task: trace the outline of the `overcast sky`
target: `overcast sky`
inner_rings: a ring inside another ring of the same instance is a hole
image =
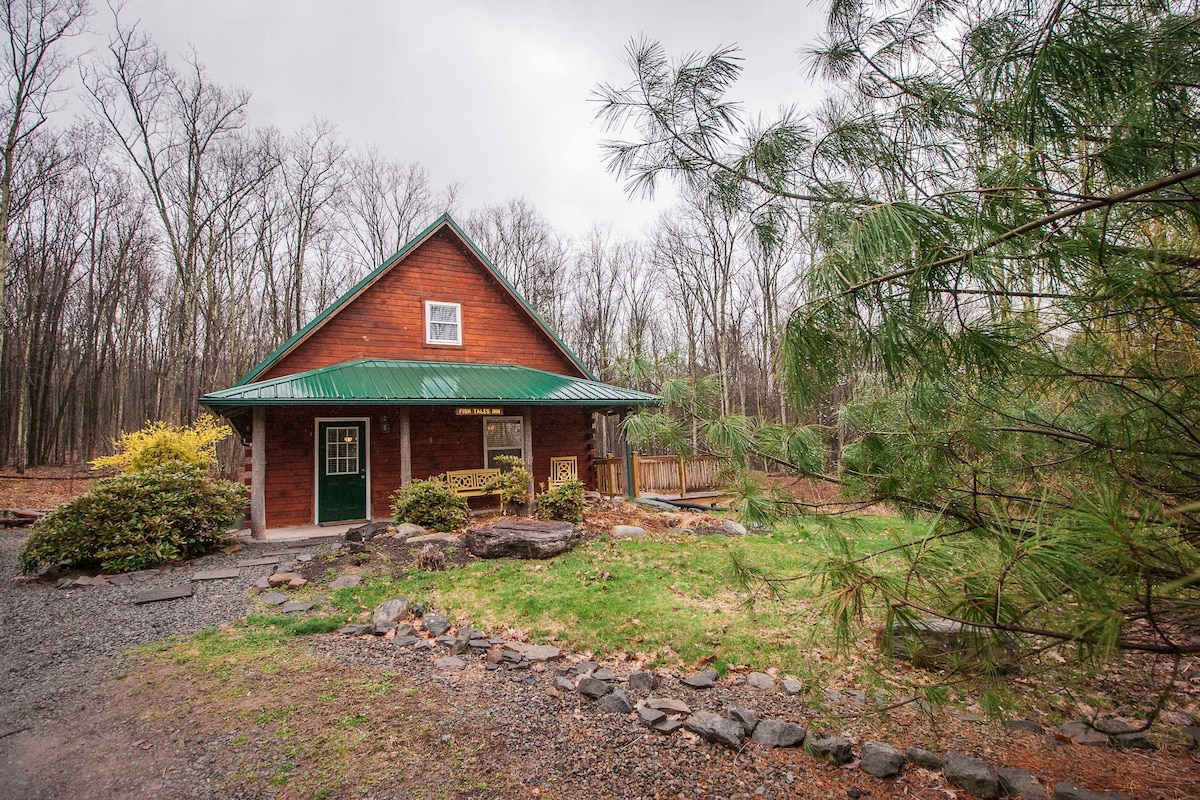
[[[632,75],[623,63],[625,45],[638,34],[662,41],[671,56],[737,43],[743,49],[745,72],[734,93],[751,113],[773,114],[782,105],[807,105],[820,97],[804,72],[798,53],[820,33],[824,4],[749,2],[644,2],[609,0],[605,2],[466,0],[439,2],[319,0],[130,0],[122,19],[137,20],[161,47],[177,55],[194,46],[215,81],[251,92],[250,122],[292,131],[314,116],[333,120],[343,137],[355,146],[375,146],[386,155],[426,166],[437,186],[458,180],[464,209],[523,195],[563,232],[578,236],[594,222],[609,222],[632,236],[656,215],[656,206],[628,198],[616,179],[605,171],[599,144],[606,135],[596,120],[592,91],[599,82],[626,83]],[[101,4],[93,28],[105,28],[108,11]]]

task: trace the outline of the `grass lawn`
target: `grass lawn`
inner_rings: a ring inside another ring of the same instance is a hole
[[[828,628],[812,611],[811,602],[821,587],[807,578],[786,585],[788,596],[782,604],[765,597],[753,598],[736,580],[735,560],[782,575],[801,575],[806,571],[807,539],[823,533],[817,528],[791,527],[770,534],[730,537],[667,533],[632,539],[599,538],[566,555],[546,561],[495,560],[478,562],[439,573],[412,570],[389,574],[377,570],[358,587],[334,592],[331,600],[345,618],[361,618],[379,602],[397,595],[423,601],[456,619],[493,632],[521,631],[534,641],[552,642],[565,649],[602,655],[621,653],[647,664],[673,666],[710,663],[720,671],[733,664],[778,670],[811,679],[823,652],[833,647]],[[868,553],[913,525],[897,517],[863,516],[849,536],[856,551]]]

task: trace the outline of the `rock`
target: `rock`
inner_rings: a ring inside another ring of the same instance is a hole
[[[307,579],[297,576],[288,581],[287,586],[292,589],[300,589],[308,583]]]
[[[534,662],[543,662],[557,658],[561,655],[561,651],[558,647],[550,645],[536,645],[527,648],[522,654],[527,659]]]
[[[394,527],[396,528],[392,538],[403,540],[413,537],[426,535],[428,532],[424,527],[411,523],[400,523]]]
[[[295,579],[302,577],[293,572],[277,572],[268,577],[268,582],[270,587],[278,587],[286,585]]]
[[[634,672],[629,675],[626,684],[628,689],[633,691],[650,693],[653,689],[655,684],[655,678],[653,674],[648,672]]]
[[[617,677],[613,671],[605,667],[601,667],[594,670],[590,676],[596,679],[611,682],[615,681]]]
[[[277,606],[288,601],[289,599],[288,595],[277,592],[269,592],[260,596],[259,600],[265,604]]]
[[[395,629],[396,623],[388,621],[384,621],[373,624],[372,633],[378,636],[386,635],[390,631]]]
[[[142,592],[135,596],[134,601],[135,604],[143,604],[177,599],[189,597],[193,595],[193,588],[189,585],[185,587],[171,587],[146,591]]]
[[[1095,728],[1109,736],[1112,742],[1120,746],[1146,750],[1157,750],[1155,743],[1146,735],[1142,725],[1116,718],[1109,718],[1097,721]]]
[[[708,711],[699,711],[689,716],[684,723],[685,727],[705,739],[717,743],[736,749],[740,748],[744,739],[744,730],[741,724],[737,722]]]
[[[409,599],[402,597],[387,600],[377,605],[372,614],[372,622],[377,625],[386,622],[395,623],[407,616],[409,604]]]
[[[947,752],[943,772],[948,782],[983,800],[996,800],[999,796],[999,782],[997,774],[982,760],[964,756],[955,752]]]
[[[1108,737],[1103,733],[1095,729],[1086,722],[1077,721],[1065,723],[1058,728],[1060,735],[1067,737],[1077,745],[1086,746],[1104,746],[1108,744]]]
[[[794,696],[800,694],[803,690],[803,684],[796,680],[790,678],[782,680],[782,688],[786,694]]]
[[[252,588],[260,591],[264,591],[270,587],[269,578],[264,576],[257,579],[252,583]]]
[[[645,707],[638,708],[639,721],[648,727],[653,726],[662,721],[667,719],[667,715],[661,711]]]
[[[813,755],[819,759],[824,760],[836,766],[850,763],[854,757],[850,742],[842,736],[818,736],[808,738],[805,748]],[[760,727],[766,722],[765,720]]]
[[[450,669],[461,669],[468,665],[466,661],[457,657],[453,656],[445,656],[437,659],[433,661],[434,667]]]
[[[555,688],[563,692],[571,692],[575,691],[575,687],[574,683],[565,677],[560,676],[555,678],[554,683]]]
[[[119,586],[130,585],[133,580],[128,574],[116,574],[108,576],[108,582],[113,585]]]
[[[753,740],[765,746],[774,747],[792,747],[802,745],[807,736],[807,731],[802,726],[789,722],[776,720],[765,719],[758,721],[751,736]]]
[[[304,553],[296,555],[296,561],[300,563],[305,563],[309,562],[313,560],[315,556],[309,553]]]
[[[408,647],[413,645],[420,641],[419,637],[412,635],[398,635],[393,638],[392,643],[394,647]]]
[[[693,688],[701,689],[712,687],[718,678],[718,673],[713,670],[704,670],[681,680],[682,683]]]
[[[1047,791],[1034,775],[1026,770],[1001,766],[996,769],[997,776],[1006,796],[1023,800],[1047,800]]]
[[[1116,793],[1099,793],[1071,785],[1064,782],[1055,785],[1054,796],[1055,800],[1131,800],[1127,796]]]
[[[928,669],[942,669],[952,662],[985,663],[1001,672],[1010,671],[1015,665],[1019,655],[1017,642],[1010,638],[998,638],[988,630],[938,618],[928,618],[909,621],[897,621],[892,625],[891,650],[894,657],[909,660],[916,666]]]
[[[523,520],[519,521],[506,521],[469,529],[465,536],[466,547],[471,554],[481,558],[502,558],[545,559],[567,552],[575,547],[581,538],[578,528],[569,522],[551,521]]]
[[[466,652],[470,649],[470,644],[471,640],[479,636],[479,632],[469,627],[465,626],[459,629],[451,646],[451,655],[459,655]]]
[[[898,776],[905,761],[904,756],[893,746],[876,741],[866,741],[863,746],[859,768],[868,774],[878,778],[892,778]]]
[[[727,716],[731,719],[741,724],[746,735],[751,735],[759,721],[757,713],[750,709],[731,703],[727,708]]]
[[[423,617],[426,612],[426,608],[425,603],[419,601],[411,604],[409,611],[410,615],[417,618]]]
[[[909,747],[905,752],[906,759],[911,763],[923,768],[933,771],[941,771],[944,765],[944,760],[932,752],[918,747]]]
[[[1182,733],[1186,736],[1192,739],[1191,745],[1193,748],[1200,747],[1200,727],[1187,725],[1181,728]]]
[[[750,672],[746,678],[746,683],[753,688],[764,690],[770,690],[775,688],[776,684],[775,679],[765,673],[759,672]]]
[[[633,499],[634,504],[657,511],[674,512],[679,511],[679,508],[666,502],[649,498],[638,497]]]
[[[681,701],[669,698],[648,698],[645,705],[650,708],[676,714],[691,714],[691,709],[687,704]]]
[[[329,588],[332,590],[337,590],[357,587],[361,583],[362,577],[358,574],[347,574],[338,577],[331,582]]]
[[[576,686],[577,691],[590,699],[597,699],[613,691],[613,687],[609,683],[590,677],[585,676],[580,678]]]
[[[665,734],[671,734],[683,726],[683,722],[670,718],[666,718],[661,721],[656,723],[651,726],[653,730]]]
[[[633,538],[642,537],[647,535],[647,531],[643,528],[631,525],[614,525],[611,529],[611,535],[620,538]]]
[[[444,634],[449,630],[450,624],[448,619],[445,615],[438,613],[426,613],[422,619],[422,628],[434,636],[440,636]]]
[[[593,661],[584,661],[576,664],[572,667],[572,672],[577,675],[583,675],[591,673],[598,668],[598,664]]]
[[[728,533],[734,535],[747,535],[747,530],[743,525],[733,520],[727,519],[722,522],[722,528]]]
[[[361,624],[350,624],[338,629],[337,633],[345,635],[357,636],[369,634],[373,630],[373,625]]]
[[[307,611],[314,607],[313,603],[294,601],[289,601],[281,605],[279,609],[281,613],[295,613]]]
[[[624,690],[619,688],[615,688],[609,693],[601,697],[598,702],[598,707],[602,710],[608,713],[619,714],[629,714],[633,710]]]
[[[222,580],[236,578],[240,576],[240,569],[236,568],[205,570],[194,573],[191,577],[191,581],[201,581]]]
[[[1003,725],[1006,729],[1040,735],[1044,732],[1042,726],[1035,721],[1026,719],[1018,719],[1016,720],[1004,720]]]
[[[398,623],[394,629],[394,636],[414,636],[417,632],[413,626],[407,623]]]
[[[370,522],[359,526],[351,528],[347,531],[344,537],[345,541],[358,542],[365,542],[383,534],[388,533],[391,529],[391,524],[387,522]]]

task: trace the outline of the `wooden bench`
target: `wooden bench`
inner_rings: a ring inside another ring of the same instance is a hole
[[[486,469],[454,470],[446,472],[446,480],[449,488],[459,496],[466,497],[498,496],[502,493],[500,489],[489,489],[485,488],[489,482],[500,475],[500,468]]]

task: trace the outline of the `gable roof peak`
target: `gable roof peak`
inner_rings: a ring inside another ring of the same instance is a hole
[[[233,386],[243,386],[256,380],[305,341],[345,307],[362,294],[421,245],[443,230],[449,230],[480,263],[502,288],[550,339],[569,361],[589,380],[597,380],[587,367],[472,240],[446,210],[394,254],[370,272],[239,379]]]

